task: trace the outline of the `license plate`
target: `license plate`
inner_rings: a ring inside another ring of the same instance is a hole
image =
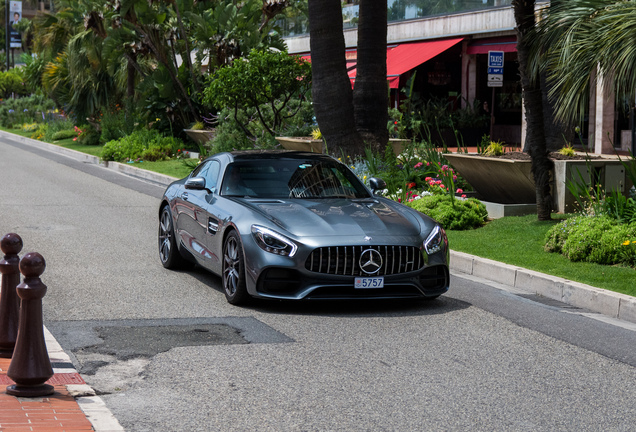
[[[384,284],[384,277],[360,277],[355,279],[354,288],[360,289],[364,289],[383,288]]]

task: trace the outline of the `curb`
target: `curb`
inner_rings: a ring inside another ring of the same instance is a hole
[[[102,432],[111,432],[124,431],[124,429],[105,404],[101,398],[97,396],[93,388],[86,384],[69,384],[65,386],[69,393],[75,400],[95,431]],[[54,373],[78,373],[72,365],[72,361],[53,336],[45,326],[44,328],[45,342],[51,364],[64,365],[64,369],[58,369],[54,368]]]
[[[451,250],[451,270],[485,279],[513,287],[534,294],[538,295],[625,321],[636,323],[636,298],[607,290],[594,287],[577,282],[553,276],[496,261]]]

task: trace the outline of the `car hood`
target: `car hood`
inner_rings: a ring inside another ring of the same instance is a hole
[[[403,236],[412,236],[419,235],[421,231],[420,223],[416,217],[404,209],[397,209],[398,204],[393,205],[374,199],[360,199],[356,200],[340,199],[326,199],[312,200],[295,199],[291,200],[246,200],[244,204],[252,207],[274,223],[296,237],[317,236],[376,236],[380,235]]]

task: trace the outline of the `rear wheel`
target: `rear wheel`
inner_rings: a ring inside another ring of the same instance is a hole
[[[181,269],[187,267],[189,263],[182,257],[178,250],[175,237],[171,212],[169,206],[167,205],[163,207],[160,216],[160,220],[158,234],[158,238],[159,256],[162,264],[165,268],[172,269]]]
[[[232,231],[228,235],[224,243],[223,252],[223,270],[222,279],[224,291],[227,301],[231,304],[235,305],[244,304],[248,302],[250,298],[246,288],[244,261],[242,246],[239,235],[236,231]]]

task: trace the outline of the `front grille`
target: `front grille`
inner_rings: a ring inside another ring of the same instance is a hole
[[[361,271],[359,261],[363,252],[369,249],[373,249],[379,252],[382,257],[382,264],[378,272],[374,272],[372,276],[380,276],[400,274],[418,270],[425,266],[425,261],[419,248],[411,246],[334,246],[315,249],[306,260],[305,267],[310,271],[324,274],[356,276],[371,276]]]

